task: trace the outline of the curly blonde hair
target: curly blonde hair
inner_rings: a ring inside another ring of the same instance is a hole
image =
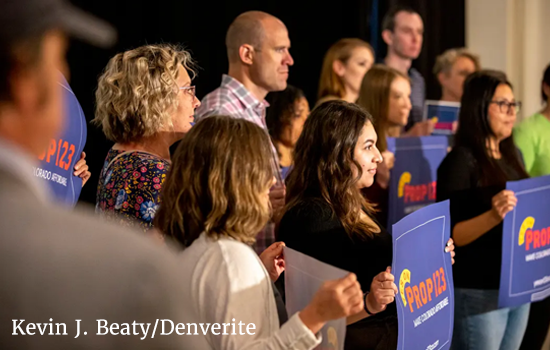
[[[272,184],[273,176],[271,145],[268,135],[261,127],[243,119],[226,116],[211,116],[202,119],[195,125],[180,143],[172,158],[171,170],[164,183],[161,198],[161,206],[155,217],[155,227],[167,236],[173,238],[187,248],[203,233],[215,239],[229,237],[247,244],[253,243],[257,234],[269,220],[271,208],[267,196],[267,191]]]
[[[154,135],[167,125],[171,125],[170,112],[178,106],[177,95],[179,91],[176,81],[179,75],[179,65],[183,66],[189,73],[192,79],[196,75],[194,62],[188,52],[176,46],[165,44],[160,45],[146,45],[115,55],[108,63],[104,72],[99,79],[96,95],[96,109],[94,123],[101,126],[105,135],[109,140],[119,143],[137,142],[144,138]]]

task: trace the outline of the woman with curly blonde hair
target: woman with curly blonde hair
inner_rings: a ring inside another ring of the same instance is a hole
[[[159,205],[160,191],[170,165],[170,146],[179,140],[190,130],[194,117],[194,109],[201,105],[195,94],[195,87],[191,85],[191,80],[194,75],[194,64],[189,53],[176,47],[168,45],[147,45],[115,55],[109,62],[99,81],[96,93],[96,114],[94,122],[101,126],[106,137],[115,143],[107,155],[99,180],[96,205],[96,210],[104,217],[113,218],[127,226],[138,226],[145,231],[152,227],[154,217]]]

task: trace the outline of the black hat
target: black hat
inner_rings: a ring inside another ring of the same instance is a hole
[[[112,46],[116,41],[116,31],[112,26],[102,20],[98,19],[75,7],[63,0],[0,0],[0,49],[13,44],[25,38],[35,35],[39,35],[50,29],[59,28],[70,36],[87,42],[93,45],[106,48]]]

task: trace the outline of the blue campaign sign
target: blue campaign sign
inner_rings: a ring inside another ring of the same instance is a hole
[[[398,284],[399,293],[396,298],[398,317],[398,350],[437,350],[450,348],[452,336],[454,312],[454,300],[451,255],[443,251],[450,236],[450,225],[449,200],[427,206],[404,218],[393,226],[393,256],[392,271]]]
[[[87,130],[85,117],[81,107],[77,99],[65,78],[60,74],[59,88],[63,89],[64,107],[64,124],[62,132],[57,138],[50,140],[49,146],[39,158],[40,162],[38,166],[34,170],[34,175],[47,183],[51,193],[56,201],[70,206],[74,206],[78,200],[82,187],[82,179],[73,175],[75,165],[78,161],[84,148],[86,141]]]
[[[437,101],[431,100],[425,100],[424,119],[429,119],[436,118],[437,120],[436,124],[434,128],[433,134],[444,135],[451,135],[453,132],[453,124],[458,122],[459,113],[460,109],[460,103],[456,102]]]
[[[429,136],[425,137],[387,138],[388,150],[395,154],[395,163],[390,176],[390,180],[387,227],[391,227],[395,223],[407,215],[427,205],[435,202],[436,196],[436,179],[437,169],[444,158],[447,154],[448,140],[447,136]]]
[[[550,295],[550,175],[517,181],[508,182],[506,188],[514,192],[518,201],[516,207],[506,215],[503,224],[502,259],[501,276],[499,296],[499,307],[511,307],[544,299]]]

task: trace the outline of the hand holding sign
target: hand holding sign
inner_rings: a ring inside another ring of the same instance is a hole
[[[434,128],[437,122],[437,118],[433,118],[420,122],[415,123],[411,129],[404,135],[408,136],[419,137],[424,136],[428,136],[432,134],[434,130]]]
[[[454,260],[455,254],[455,249],[454,242],[451,237],[449,239],[444,250],[446,253],[450,253],[451,255],[451,259],[453,265],[455,262],[455,258]]]
[[[396,284],[394,283],[395,279],[391,272],[391,267],[388,267],[385,271],[375,276],[371,285],[370,292],[366,299],[368,310],[375,314],[383,311],[386,309],[387,305],[395,301],[395,296],[398,291]]]
[[[263,251],[259,256],[266,269],[267,270],[271,280],[274,282],[278,279],[280,275],[285,269],[285,263],[283,254],[283,250],[286,245],[282,242],[275,242]]]
[[[382,188],[387,188],[389,184],[390,178],[390,170],[393,168],[395,161],[394,153],[390,151],[386,150],[382,154],[383,161],[378,165],[377,174],[376,180]]]
[[[282,209],[284,208],[285,203],[286,189],[286,185],[277,183],[276,185],[272,187],[269,193],[269,197],[272,209],[273,217],[273,221],[277,223],[281,220]]]
[[[89,167],[87,164],[85,157],[86,157],[86,153],[84,152],[83,151],[79,160],[76,164],[74,168],[74,176],[79,176],[82,180],[82,186],[86,185],[85,184],[91,176],[91,172],[89,171]]]
[[[507,190],[503,190],[492,198],[492,211],[500,220],[504,219],[507,213],[513,210],[517,203],[517,199],[513,191]]]
[[[327,321],[339,319],[359,313],[363,310],[363,294],[355,274],[351,273],[340,279],[324,282],[314,296],[312,301],[300,312],[300,317],[302,321],[313,333],[317,333]]]

